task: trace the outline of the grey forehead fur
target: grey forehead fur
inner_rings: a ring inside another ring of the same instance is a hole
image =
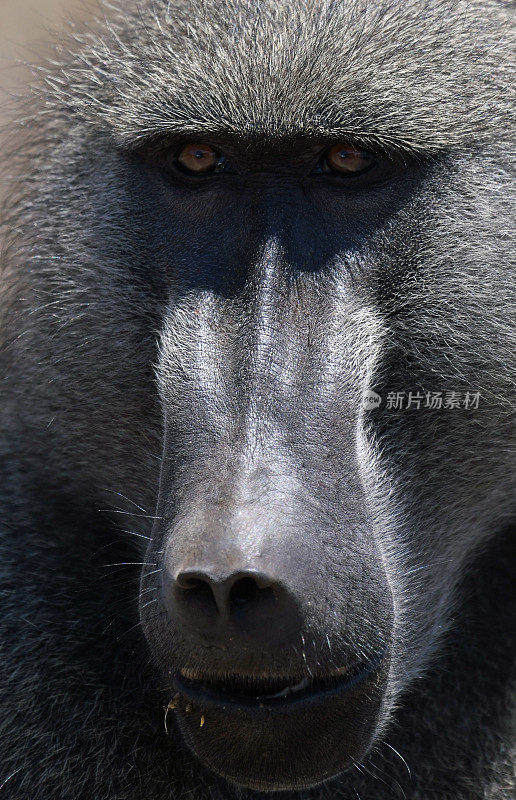
[[[80,57],[65,55],[65,69],[47,80],[55,88],[48,112],[54,115],[59,109],[96,128],[103,126],[121,143],[131,144],[156,134],[223,131],[242,136],[277,137],[303,135],[319,137],[347,135],[388,148],[397,148],[426,154],[502,134],[510,128],[512,103],[507,91],[512,78],[510,29],[500,35],[504,10],[495,2],[428,0],[331,2],[281,3],[272,0],[256,3],[245,0],[230,0],[224,3],[195,0],[191,3],[155,2],[152,14],[124,9],[123,22],[113,23],[102,39],[85,37]]]

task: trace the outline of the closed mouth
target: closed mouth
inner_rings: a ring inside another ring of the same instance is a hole
[[[373,660],[355,667],[345,667],[325,676],[300,676],[258,678],[251,676],[233,674],[224,676],[203,675],[186,669],[181,670],[176,674],[175,683],[176,689],[186,698],[196,702],[251,709],[280,707],[327,698],[352,688],[377,670],[384,656],[379,656]]]

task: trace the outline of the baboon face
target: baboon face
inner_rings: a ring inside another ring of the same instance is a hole
[[[313,784],[360,760],[375,734],[385,694],[392,646],[393,596],[363,477],[362,393],[366,390],[379,332],[367,295],[367,282],[357,275],[349,255],[364,248],[385,221],[387,201],[393,207],[415,188],[421,171],[349,144],[299,138],[266,143],[208,137],[199,142],[173,142],[163,156],[154,154],[142,166],[155,209],[164,208],[167,221],[159,218],[175,246],[170,250],[171,300],[164,317],[158,375],[165,416],[165,440],[157,522],[147,560],[162,570],[155,603],[142,610],[154,644],[178,694],[176,714],[187,741],[206,763],[244,786],[278,789]],[[143,578],[144,605],[155,580]]]
[[[88,380],[74,363],[82,403],[74,410],[73,441],[100,486],[153,485],[131,447],[159,428],[162,454],[158,493],[146,492],[157,511],[141,579],[140,612],[145,635],[170,697],[170,708],[185,741],[208,767],[241,786],[262,790],[297,789],[317,784],[358,763],[382,733],[398,697],[432,660],[453,607],[455,587],[470,554],[507,517],[508,428],[502,401],[509,379],[499,345],[509,311],[503,236],[504,124],[496,77],[499,31],[483,28],[475,15],[429,3],[423,18],[419,3],[240,3],[162,5],[142,28],[137,15],[117,32],[106,51],[94,47],[67,77],[80,82],[58,98],[79,121],[58,153],[71,216],[82,224],[75,240],[66,226],[60,242],[84,301],[57,331],[68,361],[76,325],[98,325],[98,344],[88,328]],[[88,409],[96,410],[96,438],[90,438]],[[143,398],[157,395],[161,416]],[[470,59],[473,43],[483,52]]]
[[[442,462],[467,446],[475,410],[424,408],[428,391],[474,391],[476,375],[465,382],[437,384],[433,369],[442,346],[430,310],[438,300],[411,299],[409,284],[433,280],[427,249],[435,234],[436,194],[445,164],[428,165],[343,140],[313,139],[299,135],[281,140],[258,141],[206,135],[166,142],[136,154],[134,163],[157,228],[164,233],[170,292],[163,318],[157,374],[164,415],[164,442],[157,517],[142,583],[142,619],[156,657],[170,681],[173,711],[186,742],[209,767],[240,785],[265,791],[311,786],[359,762],[382,729],[397,692],[431,652],[442,617],[440,609],[462,556],[455,548],[470,533],[471,519],[455,519]],[[403,300],[402,319],[413,318],[419,330],[404,329],[405,349],[395,343],[397,320],[386,310],[394,295]],[[410,409],[389,409],[386,398],[391,391],[412,392]],[[454,502],[470,492],[467,480],[454,479]],[[384,398],[382,407],[369,406],[370,389]]]

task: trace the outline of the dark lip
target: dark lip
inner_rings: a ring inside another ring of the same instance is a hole
[[[276,697],[239,695],[224,687],[222,681],[215,686],[210,678],[195,680],[189,679],[177,672],[174,681],[175,688],[184,698],[196,703],[215,705],[219,707],[228,707],[250,711],[260,709],[282,709],[309,703],[324,701],[353,689],[375,673],[379,669],[385,654],[380,654],[373,659],[350,670],[343,675],[334,675],[330,674],[312,679],[306,688],[283,696]]]

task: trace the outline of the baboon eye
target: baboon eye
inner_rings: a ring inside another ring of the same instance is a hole
[[[227,159],[210,146],[205,144],[190,143],[183,146],[177,154],[175,160],[178,167],[182,171],[191,174],[203,174],[221,172],[227,168],[228,164]]]
[[[348,144],[337,144],[328,149],[317,166],[316,172],[331,173],[344,177],[350,177],[362,174],[372,168],[376,163],[372,155]]]

